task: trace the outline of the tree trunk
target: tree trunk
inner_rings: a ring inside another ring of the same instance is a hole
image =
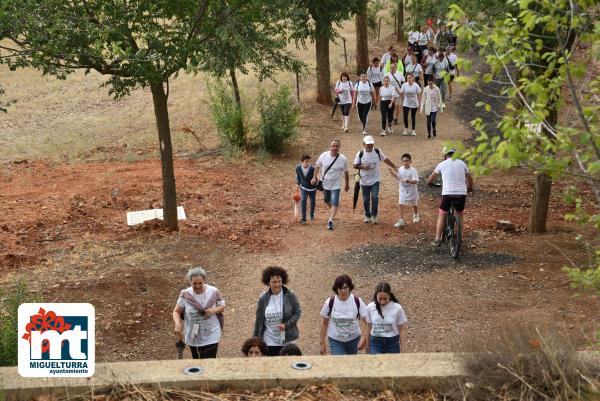
[[[317,103],[325,105],[332,105],[331,91],[330,86],[330,72],[329,49],[329,37],[325,34],[326,30],[321,27],[317,26],[315,38],[316,54],[317,86]]]
[[[543,233],[546,229],[546,224],[552,181],[550,177],[542,172],[536,175],[532,205],[530,215],[530,226],[529,228],[531,233]]]
[[[361,10],[357,13],[355,18],[356,26],[356,72],[359,74],[366,71],[369,65],[368,33],[368,23],[367,4],[367,0],[361,0]]]
[[[241,99],[240,92],[236,76],[235,69],[233,67],[229,69],[230,76],[231,78],[234,95],[235,100],[237,104],[241,111]]]
[[[176,189],[170,128],[167,102],[168,96],[165,92],[163,82],[155,82],[150,85],[153,98],[154,110],[158,133],[160,150],[162,176],[163,182],[163,215],[164,223],[169,229],[178,230],[178,226],[176,196]]]
[[[403,42],[404,36],[404,0],[397,0],[397,14],[396,39],[397,42]]]

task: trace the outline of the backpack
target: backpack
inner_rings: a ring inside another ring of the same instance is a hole
[[[374,90],[373,84],[371,83],[369,79],[367,79],[368,85],[369,83],[369,88]],[[355,81],[355,86],[354,84],[355,88],[360,82],[360,79],[359,79]],[[358,92],[358,89],[357,90]]]
[[[381,157],[380,150],[378,148],[374,148],[374,149],[378,156],[380,161],[381,161]],[[361,160],[364,154],[364,150],[361,150],[359,153],[359,161]]]
[[[360,298],[351,294],[353,296],[357,309],[357,320],[360,316]],[[336,296],[332,295],[329,300],[329,311],[327,315],[328,316],[330,316],[331,315],[334,303],[335,297]]]

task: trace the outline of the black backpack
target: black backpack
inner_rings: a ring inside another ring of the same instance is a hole
[[[374,149],[378,156],[380,161],[381,161],[381,157],[380,150],[378,148],[374,148]],[[364,150],[361,150],[359,153],[359,161],[361,160],[364,154]]]

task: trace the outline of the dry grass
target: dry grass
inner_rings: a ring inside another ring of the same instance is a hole
[[[468,376],[467,381],[450,393],[453,398],[467,400],[543,401],[600,400],[600,367],[597,363],[583,360],[567,335],[556,326],[542,328],[530,326],[513,326],[499,331],[494,337],[483,338],[467,343],[463,341],[460,347],[465,354],[465,365]]]
[[[51,77],[43,77],[37,70],[23,69],[12,72],[0,65],[0,85],[6,89],[5,98],[17,100],[0,119],[0,161],[47,158],[60,161],[116,159],[134,161],[144,157],[157,157],[155,123],[151,98],[149,90],[136,90],[130,96],[118,101],[109,97],[106,88],[98,87],[107,79],[94,71],[86,76],[81,70],[73,74],[64,82]],[[210,119],[208,103],[207,82],[210,78],[204,74],[196,75],[182,74],[170,82],[169,112],[175,153],[188,153],[211,149],[218,145],[218,140]],[[355,29],[353,21],[346,21],[339,33],[346,38],[349,67],[345,67],[342,40],[338,39],[330,45],[331,74],[334,83],[342,70],[352,70],[355,58]],[[315,95],[314,45],[307,43],[307,49],[291,47],[299,58],[309,63],[308,75],[301,77],[301,102],[312,102]],[[248,102],[256,98],[260,84],[253,74],[237,78]],[[295,91],[295,77],[288,73],[280,73],[275,76],[277,83],[287,83]],[[393,21],[386,23],[384,18],[381,38],[391,35]],[[371,43],[374,54],[382,55],[381,49],[386,46]],[[276,84],[272,82],[265,82],[267,89],[272,89]],[[189,129],[193,130],[197,138],[190,134]]]

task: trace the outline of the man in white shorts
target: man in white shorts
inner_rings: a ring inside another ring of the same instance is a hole
[[[462,217],[465,206],[467,192],[472,192],[473,184],[473,180],[465,163],[461,160],[452,158],[455,152],[455,147],[443,146],[444,161],[438,164],[428,179],[427,184],[431,186],[436,181],[438,176],[441,175],[443,183],[442,190],[442,200],[440,205],[435,237],[434,245],[439,245],[442,236],[442,232],[446,217],[450,209],[451,204],[455,202],[455,211]]]

